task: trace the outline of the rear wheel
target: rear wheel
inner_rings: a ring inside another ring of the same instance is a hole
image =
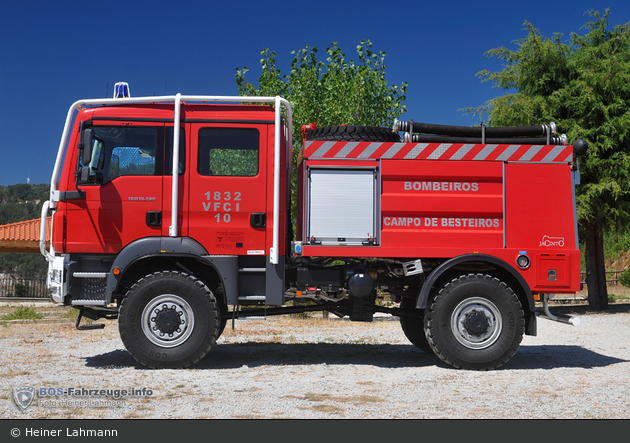
[[[401,309],[412,309],[417,312],[418,316],[401,316],[400,321],[403,332],[410,342],[418,348],[425,352],[432,353],[433,351],[428,342],[425,332],[423,317],[424,311],[415,309],[415,300],[404,296],[400,304]]]
[[[213,294],[204,283],[189,275],[172,271],[165,271],[149,275],[139,281],[131,288],[122,302],[119,315],[119,331],[123,342],[130,354],[140,363],[151,368],[182,368],[191,366],[206,356],[218,339],[221,320],[217,302]]]
[[[524,331],[524,314],[521,304],[516,295],[505,283],[488,275],[476,274],[469,274],[454,279],[442,288],[426,311],[424,320],[429,344],[437,356],[445,362],[457,368],[480,370],[494,369],[503,365],[514,355],[520,344]]]

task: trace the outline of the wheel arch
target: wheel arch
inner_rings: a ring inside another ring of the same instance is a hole
[[[148,237],[136,241],[126,246],[117,256],[113,263],[107,278],[107,299],[110,303],[114,297],[122,298],[130,287],[141,278],[150,273],[160,270],[182,270],[199,279],[213,291],[221,290],[215,293],[217,300],[222,306],[226,306],[237,290],[237,267],[236,256],[231,261],[229,256],[215,257],[207,255],[206,249],[193,239],[184,237],[175,238],[165,237]],[[112,271],[116,268],[120,270],[118,276]]]
[[[503,260],[493,256],[482,254],[466,254],[448,260],[440,264],[427,276],[424,284],[420,289],[416,305],[416,309],[426,309],[434,292],[434,288],[439,287],[451,279],[464,273],[476,271],[466,271],[455,269],[460,265],[472,265],[479,264],[479,271],[500,279],[512,288],[519,299],[525,311],[525,335],[536,335],[537,330],[536,325],[535,304],[532,292],[524,278],[511,266]],[[481,268],[490,265],[491,269]]]

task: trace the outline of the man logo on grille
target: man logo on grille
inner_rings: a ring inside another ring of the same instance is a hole
[[[29,407],[32,403],[35,397],[35,388],[28,386],[21,386],[13,389],[13,399],[15,403],[20,409],[24,410]]]

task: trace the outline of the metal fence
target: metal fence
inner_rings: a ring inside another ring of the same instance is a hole
[[[0,276],[0,297],[38,298],[48,298],[49,294],[47,288],[46,279],[24,278],[3,275],[5,276]]]
[[[606,280],[607,284],[618,285],[619,283],[619,274],[623,273],[625,271],[621,270],[615,270],[611,271],[606,271],[606,275],[607,279]],[[585,276],[586,278],[586,273],[585,271],[581,271],[581,282],[586,285]]]

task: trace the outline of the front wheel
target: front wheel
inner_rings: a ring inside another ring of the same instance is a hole
[[[136,283],[129,291],[121,304],[119,316],[119,330],[122,341],[129,352],[139,363],[152,368],[182,368],[191,366],[206,356],[218,339],[221,320],[217,301],[208,287],[199,280],[189,275],[173,271],[165,271],[148,275]]]
[[[454,279],[441,289],[425,313],[425,326],[428,341],[435,354],[445,362],[457,368],[479,370],[495,369],[503,365],[514,355],[520,344],[524,331],[524,314],[521,303],[515,293],[503,282],[489,275],[469,274]]]

